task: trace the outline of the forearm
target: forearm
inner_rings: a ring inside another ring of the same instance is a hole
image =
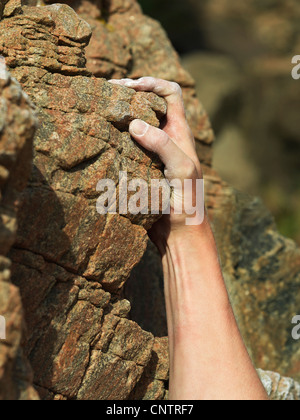
[[[182,232],[172,232],[165,244],[161,246],[162,257],[165,281],[165,290],[170,346],[170,399],[229,399],[233,400],[246,399],[268,399],[245,347],[236,322],[229,300],[219,262],[214,238],[207,219],[202,226],[187,228]]]

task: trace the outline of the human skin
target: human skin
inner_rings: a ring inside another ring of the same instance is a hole
[[[175,188],[171,202],[171,214],[163,216],[153,227],[149,233],[151,239],[157,246],[161,254],[164,274],[165,294],[168,325],[170,360],[170,385],[169,396],[170,400],[267,400],[268,398],[250,358],[239,330],[228,295],[219,260],[217,248],[210,224],[206,212],[202,224],[186,226],[186,219],[190,214],[174,214],[174,200],[184,200],[183,193]],[[169,180],[178,179],[182,180],[188,179],[193,181],[192,196],[195,203],[196,189],[196,179],[202,179],[201,166],[196,152],[194,138],[186,119],[182,94],[179,84],[147,77],[135,81],[128,79],[110,81],[139,91],[153,92],[166,99],[168,107],[167,116],[160,129],[152,127],[140,120],[133,121],[130,126],[130,132],[133,138],[147,150],[157,153],[165,167],[164,175]]]

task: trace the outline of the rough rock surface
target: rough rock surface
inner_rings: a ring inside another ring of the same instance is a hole
[[[143,16],[136,2],[112,2],[109,13],[105,8],[94,6],[98,14],[93,21],[87,16],[94,33],[87,55],[87,64],[84,50],[90,40],[91,28],[66,5],[56,5],[38,8],[23,6],[17,1],[10,1],[6,6],[0,28],[0,52],[6,59],[7,65],[36,105],[40,124],[35,140],[34,167],[29,184],[23,194],[17,239],[11,252],[13,280],[21,292],[26,315],[27,333],[24,348],[34,372],[34,383],[42,398],[48,399],[124,399],[130,397],[163,398],[165,394],[165,383],[168,379],[167,342],[165,338],[156,339],[127,318],[130,308],[129,302],[120,297],[120,291],[132,269],[142,257],[147,243],[146,230],[158,217],[101,217],[96,213],[97,181],[108,177],[118,181],[119,170],[127,170],[130,175],[148,180],[161,177],[160,163],[133,143],[127,131],[129,123],[133,118],[142,118],[154,125],[158,125],[166,110],[164,101],[152,94],[136,94],[131,90],[110,85],[100,77],[160,75],[177,81],[184,85],[189,117],[206,163],[210,165],[212,133],[206,114],[196,99],[193,81],[183,69],[164,32],[157,23]],[[117,64],[123,53],[129,55],[128,67]],[[98,71],[91,57],[92,51],[98,54]],[[113,72],[105,69],[110,61]],[[157,41],[152,45],[152,37]]]
[[[266,372],[258,370],[259,375],[266,390],[271,400],[282,401],[300,401],[300,384],[289,378],[282,377],[278,374],[273,372]]]
[[[291,339],[291,321],[299,309],[300,257],[300,251],[292,241],[287,240],[278,234],[273,218],[258,200],[243,196],[221,181],[218,175],[210,169],[212,151],[210,146],[213,139],[206,114],[194,97],[194,83],[178,64],[178,56],[170,49],[170,43],[155,21],[142,15],[135,1],[129,0],[125,2],[111,2],[104,15],[96,6],[93,16],[87,14],[89,2],[72,2],[77,11],[95,28],[93,32],[101,35],[94,35],[87,53],[90,70],[100,75],[119,77],[120,73],[107,72],[106,65],[109,60],[100,58],[105,56],[106,43],[100,42],[105,33],[109,40],[120,34],[126,43],[131,59],[131,66],[122,72],[122,76],[136,77],[151,75],[176,81],[183,86],[189,121],[197,140],[198,152],[206,173],[207,205],[215,225],[216,235],[227,281],[232,297],[233,303],[249,348],[258,367],[271,370],[279,370],[283,374],[300,378],[298,343]],[[134,271],[130,280],[126,285],[126,296],[133,305],[132,316],[145,330],[150,331],[159,336],[164,336],[166,332],[164,305],[162,294],[162,277],[159,259],[155,259],[155,249],[150,246],[141,263]]]
[[[144,15],[136,0],[126,0],[94,1],[84,0],[80,1],[72,0],[67,0],[66,3],[71,5],[82,18],[90,24],[93,33],[90,43],[86,50],[87,68],[98,77],[115,78],[124,77],[137,78],[145,76],[159,77],[174,81],[182,85],[188,118],[197,142],[197,147],[203,164],[210,166],[212,159],[212,151],[213,133],[206,113],[196,96],[195,83],[189,74],[185,71],[180,63],[179,57],[172,47],[167,35],[158,22]],[[53,1],[46,0],[46,3],[53,3]]]
[[[21,208],[17,238],[9,257],[13,260],[12,277],[22,296],[27,326],[24,348],[34,372],[34,383],[42,398],[58,398],[99,399],[128,398],[155,353],[154,337],[126,318],[130,308],[129,302],[118,297],[119,291],[136,263],[141,259],[146,245],[146,229],[154,222],[153,216],[134,217],[130,220],[119,215],[101,216],[96,212],[96,183],[103,178],[118,180],[120,170],[127,170],[130,175],[147,180],[162,177],[159,162],[134,144],[128,133],[129,122],[135,118],[141,118],[156,126],[166,111],[165,101],[152,94],[137,94],[132,90],[113,86],[104,80],[92,77],[85,66],[84,49],[91,36],[91,28],[68,5],[54,5],[45,7],[16,7],[11,14],[4,9],[4,18],[0,25],[0,50],[13,74],[20,82],[37,107],[39,126],[35,139],[34,165],[29,184],[21,196]]]
[[[210,169],[213,137],[207,115],[196,98],[193,80],[183,70],[165,34],[157,23],[144,16],[134,0],[115,0],[109,3],[69,2],[89,23],[94,33],[85,61],[85,48],[91,36],[91,28],[67,6],[21,7],[19,0],[10,0],[4,10],[4,18],[0,23],[0,54],[4,55],[11,70],[37,107],[40,124],[35,140],[34,167],[29,184],[22,195],[22,211],[19,217],[19,229],[15,245],[11,252],[13,281],[21,292],[27,326],[23,349],[33,368],[35,386],[43,399],[165,399],[168,376],[167,339],[142,329],[143,325],[129,320],[130,305],[120,292],[132,269],[141,259],[147,244],[146,230],[156,219],[144,216],[129,218],[114,215],[104,218],[96,213],[96,182],[107,176],[117,181],[120,168],[145,180],[161,176],[160,164],[133,143],[127,131],[129,122],[138,116],[155,125],[165,113],[165,103],[154,95],[136,94],[130,90],[110,85],[100,77],[125,76],[136,77],[150,75],[177,81],[183,86],[189,120],[196,138],[199,154],[205,169],[207,182],[207,204],[218,233],[217,237],[226,275],[241,326],[258,367],[265,367],[298,376],[299,372],[297,344],[288,339],[290,323],[297,310],[299,283],[299,252],[294,245],[277,235],[270,217],[257,203],[242,199]],[[146,274],[140,273],[131,303],[138,306],[146,292],[141,283]],[[152,273],[146,273],[151,282]]]
[[[0,183],[0,315],[6,319],[6,340],[0,340],[0,400],[15,399],[39,399],[32,385],[32,375],[31,370],[23,354],[21,345],[23,338],[23,328],[24,324],[21,298],[18,288],[11,283],[11,262],[7,257],[8,252],[15,240],[17,227],[17,212],[19,205],[19,195],[25,186],[31,169],[32,149],[33,139],[36,123],[33,108],[28,99],[22,92],[20,85],[11,79],[9,73],[5,70],[4,63],[0,62]]]

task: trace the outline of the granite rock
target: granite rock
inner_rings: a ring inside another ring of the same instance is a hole
[[[156,157],[144,151],[134,143],[128,132],[129,122],[140,117],[156,127],[167,111],[165,101],[152,93],[140,93],[110,84],[104,79],[94,77],[86,68],[85,49],[91,37],[91,27],[67,5],[52,5],[44,7],[23,6],[10,14],[4,9],[4,18],[0,23],[0,54],[5,57],[7,66],[36,106],[39,124],[35,137],[33,168],[29,182],[20,196],[19,228],[10,257],[13,262],[11,270],[14,286],[21,293],[27,327],[22,348],[32,367],[34,375],[33,382],[41,397],[47,399],[126,399],[133,390],[151,359],[154,337],[126,318],[130,309],[129,303],[120,297],[120,291],[132,269],[141,258],[146,246],[147,229],[159,216],[142,215],[130,217],[117,215],[101,216],[96,212],[96,201],[100,194],[95,189],[98,181],[106,177],[119,182],[119,171],[127,171],[129,176],[144,179],[149,182],[151,178],[162,178],[161,164]],[[139,347],[133,345],[139,336]],[[20,173],[18,179],[26,181]],[[120,387],[114,387],[119,380]]]
[[[161,78],[179,83],[182,87],[186,106],[187,116],[197,142],[197,147],[201,161],[206,166],[210,166],[212,159],[212,144],[214,137],[210,122],[206,112],[196,96],[195,82],[188,72],[184,70],[178,55],[175,51],[165,31],[158,22],[144,15],[136,0],[124,0],[96,1],[88,0],[78,1],[72,0],[65,2],[71,5],[82,18],[90,24],[93,32],[90,43],[86,50],[87,66],[88,70],[98,77],[113,78],[127,77],[134,78],[149,76]],[[53,3],[53,1],[46,0],[46,3]]]
[[[222,181],[211,168],[213,133],[206,113],[196,97],[194,81],[182,68],[178,58],[160,25],[143,15],[135,0],[100,2],[69,2],[79,15],[67,4],[35,7],[32,0],[29,7],[16,0],[11,0],[1,9],[3,18],[0,22],[0,54],[5,57],[8,66],[36,107],[39,120],[39,125],[34,142],[34,163],[29,183],[19,196],[21,209],[18,220],[19,227],[16,239],[4,244],[6,253],[14,242],[9,258],[13,261],[11,269],[15,292],[21,295],[27,329],[22,340],[22,369],[30,362],[33,372],[33,382],[41,398],[53,400],[78,399],[163,399],[167,397],[168,369],[168,344],[164,322],[152,333],[155,317],[150,318],[151,311],[141,279],[145,279],[157,289],[160,297],[155,314],[163,322],[164,316],[159,260],[154,253],[151,257],[152,264],[157,260],[157,269],[151,272],[145,254],[142,271],[135,271],[135,285],[131,285],[130,301],[138,315],[130,317],[130,304],[123,292],[123,287],[133,269],[141,260],[147,245],[147,230],[160,216],[100,216],[96,211],[97,181],[109,177],[118,183],[119,170],[127,170],[130,176],[148,180],[162,176],[160,161],[134,144],[128,132],[128,124],[135,118],[142,118],[157,127],[166,112],[165,101],[151,94],[137,94],[132,90],[107,84],[106,77],[137,77],[149,75],[176,81],[182,85],[188,118],[196,138],[198,151],[206,176],[207,207],[215,229],[225,276],[238,320],[247,344],[257,367],[278,371],[283,375],[299,377],[299,356],[297,344],[291,340],[291,321],[299,306],[299,249],[277,233],[272,217],[258,201],[240,195]],[[142,302],[147,313],[147,326],[142,325],[142,313],[138,307]]]
[[[31,167],[33,137],[36,125],[36,120],[33,107],[28,98],[22,91],[20,85],[12,79],[5,67],[4,61],[0,59],[0,70],[1,74],[0,81],[0,316],[5,318],[6,326],[5,339],[0,338],[0,400],[35,400],[39,398],[32,385],[32,371],[24,355],[22,347],[22,341],[24,337],[24,326],[22,302],[19,290],[11,281],[11,262],[7,255],[16,238],[17,224],[17,214],[19,207],[19,198],[29,176]]]
[[[273,372],[266,372],[258,370],[259,375],[266,390],[269,396],[270,400],[283,401],[300,401],[300,384],[289,378],[282,377],[278,374]]]

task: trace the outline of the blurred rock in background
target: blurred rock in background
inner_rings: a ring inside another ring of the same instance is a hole
[[[256,367],[279,372],[260,374],[272,399],[299,399],[300,361],[299,343],[291,335],[291,321],[299,309],[300,271],[300,248],[277,232],[273,218],[259,200],[235,191],[211,168],[213,133],[206,112],[196,98],[193,79],[182,67],[164,31],[157,22],[143,15],[136,0],[67,0],[81,17],[68,5],[45,6],[40,0],[27,0],[33,7],[21,6],[21,0],[0,0],[0,54],[5,56],[7,67],[34,103],[39,122],[34,141],[34,163],[29,182],[24,190],[30,170],[35,117],[27,98],[5,72],[0,87],[0,146],[0,187],[1,192],[0,233],[0,312],[7,320],[7,341],[0,344],[0,399],[37,399],[33,384],[42,399],[162,399],[167,397],[169,363],[160,256],[150,245],[142,258],[147,240],[147,230],[155,220],[147,216],[133,219],[116,215],[99,217],[96,213],[96,183],[99,178],[117,179],[121,167],[137,178],[162,176],[159,165],[134,144],[127,131],[130,120],[139,117],[157,126],[165,111],[165,103],[154,95],[136,94],[131,90],[110,85],[100,77],[139,77],[147,74],[176,81],[182,85],[188,120],[195,136],[206,179],[207,208],[214,227],[225,278],[239,326]],[[245,190],[257,189],[261,180],[252,146],[264,140],[249,137],[247,126],[259,127],[262,105],[258,100],[255,114],[252,101],[256,102],[254,69],[249,77],[241,60],[216,50],[210,56],[202,49],[200,71],[196,70],[198,82],[216,128],[219,150],[214,162],[221,158],[224,166],[235,185],[243,181]],[[189,21],[182,12],[181,19],[188,31]],[[185,61],[193,66],[194,55]],[[270,95],[277,91],[270,82]]]
[[[214,166],[225,180],[244,192],[261,196],[267,206],[275,216],[280,232],[300,242],[300,128],[299,119],[300,97],[300,83],[291,78],[292,57],[300,53],[300,30],[299,26],[300,4],[298,0],[249,0],[245,2],[234,2],[227,0],[164,0],[163,5],[157,0],[139,0],[144,11],[162,22],[176,48],[183,56],[184,65],[196,80],[198,95],[208,111],[216,132],[216,140]]]

